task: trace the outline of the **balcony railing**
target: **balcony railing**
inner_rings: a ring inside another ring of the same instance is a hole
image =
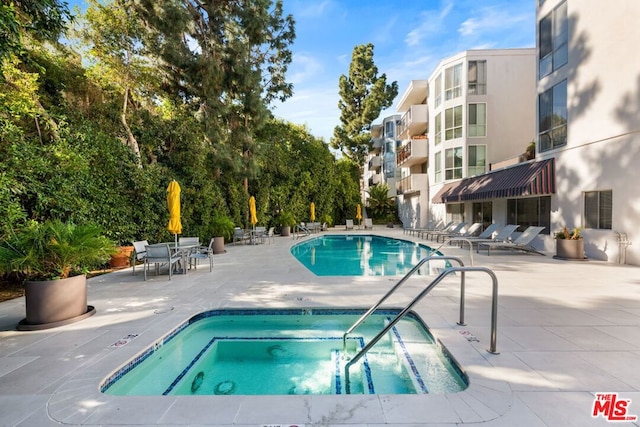
[[[409,167],[415,164],[426,162],[428,154],[428,141],[425,135],[421,135],[413,138],[403,146],[399,148],[396,157],[396,163],[398,167]]]
[[[411,137],[415,135],[424,133],[426,131],[428,122],[428,109],[426,104],[418,104],[410,107],[401,119],[401,123],[398,130],[399,135],[406,138]]]
[[[423,191],[427,191],[428,187],[428,174],[424,173],[420,173],[416,174],[412,174],[398,181],[397,186],[397,190],[398,194],[408,194]]]
[[[368,164],[369,170],[375,170],[379,169],[382,165],[382,157],[380,156],[375,156],[370,159]]]

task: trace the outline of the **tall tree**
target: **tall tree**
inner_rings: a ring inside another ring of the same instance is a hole
[[[381,111],[391,105],[398,92],[398,85],[395,81],[388,85],[386,74],[378,75],[378,70],[374,62],[374,45],[370,43],[365,45],[359,45],[354,48],[348,76],[341,75],[339,81],[339,92],[341,100],[338,105],[341,112],[340,119],[341,124],[334,129],[334,135],[331,141],[332,148],[339,150],[346,156],[352,159],[359,165],[363,165],[370,146],[370,125],[379,115]]]
[[[139,91],[150,72],[148,61],[144,58],[141,38],[142,30],[129,0],[114,0],[105,4],[101,4],[96,0],[88,0],[89,6],[84,15],[86,22],[80,32],[81,37],[88,46],[88,53],[93,65],[90,69],[91,74],[95,75],[103,87],[117,91],[122,98],[120,121],[126,133],[125,143],[134,153],[138,166],[142,167],[139,145],[129,125],[127,117],[128,107],[132,103],[137,89]]]
[[[140,14],[150,32],[147,42],[161,60],[167,93],[177,95],[181,101],[189,105],[201,120],[206,141],[214,149],[216,160],[225,162],[234,170],[252,175],[254,144],[252,137],[255,130],[261,127],[270,115],[268,105],[275,99],[284,100],[292,95],[292,85],[284,79],[292,57],[289,47],[295,37],[293,16],[283,16],[282,0],[171,0],[160,2],[153,0],[135,0]]]

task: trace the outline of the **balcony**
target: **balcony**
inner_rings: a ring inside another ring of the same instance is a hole
[[[397,194],[408,194],[415,193],[423,191],[427,191],[428,187],[428,174],[424,173],[417,174],[412,174],[398,181],[397,186]]]
[[[374,171],[372,170],[378,171],[382,166],[382,157],[380,156],[373,156],[369,161],[368,165],[368,169]]]
[[[412,105],[402,117],[398,135],[403,138],[408,138],[417,135],[423,134],[426,132],[428,125],[428,109],[426,104],[420,104],[416,105]]]
[[[375,185],[380,184],[382,181],[382,175],[380,174],[373,174],[368,180],[368,186],[371,187]]]
[[[428,155],[428,140],[425,136],[420,138],[416,137],[410,140],[404,145],[398,149],[396,157],[396,163],[398,167],[408,168],[416,164],[426,163]]]

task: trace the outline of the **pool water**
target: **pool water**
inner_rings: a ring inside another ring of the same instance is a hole
[[[304,394],[345,394],[344,364],[386,325],[400,311],[392,309],[378,310],[349,336],[343,349],[343,333],[366,311],[358,309],[309,309],[237,310],[217,310],[201,313],[183,324],[120,368],[100,384],[102,392],[112,395],[281,395]],[[415,314],[411,313],[402,320],[362,358],[350,368],[350,394],[395,394],[450,393],[464,390],[468,384],[466,375]]]
[[[433,250],[427,246],[404,240],[372,235],[327,235],[316,237],[294,245],[291,249],[291,254],[308,269],[318,276],[377,276],[404,275],[416,264],[422,259],[432,254]]]

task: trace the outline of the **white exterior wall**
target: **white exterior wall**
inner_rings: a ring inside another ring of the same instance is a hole
[[[442,61],[434,71],[429,79],[429,163],[430,200],[440,189],[445,182],[436,183],[433,160],[437,151],[441,151],[443,162],[445,149],[463,146],[463,178],[467,177],[467,145],[487,145],[487,172],[490,164],[517,157],[524,153],[530,142],[536,139],[536,51],[532,48],[520,49],[475,50],[466,51]],[[436,108],[434,95],[436,91],[434,87],[437,76],[441,74],[444,85],[444,69],[463,62],[463,88],[461,97],[445,101]],[[467,138],[467,109],[468,103],[487,103],[487,136]],[[467,95],[467,79],[468,61],[487,60],[487,89],[485,95]],[[444,110],[458,105],[463,105],[463,137],[444,142]],[[430,204],[430,219],[445,219],[445,204]],[[435,145],[435,118],[440,112],[443,123],[442,128],[443,135],[441,144]],[[465,203],[465,221],[471,221],[471,203]],[[496,215],[496,207],[501,204],[494,200],[494,221],[501,221]],[[506,205],[502,215],[506,217]]]
[[[613,190],[613,230],[584,229],[586,255],[590,258],[618,262],[620,253],[615,231],[627,232],[632,245],[626,249],[626,263],[640,265],[640,154],[640,57],[633,51],[640,38],[640,0],[617,0],[605,6],[600,0],[568,0],[569,42],[569,63],[538,82],[538,94],[567,79],[567,145],[538,154],[539,159],[556,157],[557,196],[552,197],[551,225],[554,232],[564,225],[582,227],[584,223],[584,191]],[[562,2],[557,0],[547,0],[538,12],[538,21]],[[553,240],[550,236],[546,243],[546,249],[553,252]]]

